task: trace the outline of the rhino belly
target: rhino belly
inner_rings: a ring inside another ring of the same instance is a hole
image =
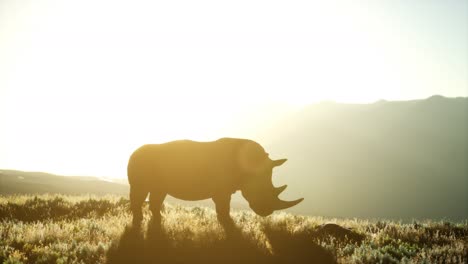
[[[204,175],[194,174],[187,173],[189,174],[183,175],[173,174],[165,175],[163,182],[164,188],[166,193],[176,198],[184,200],[200,200],[212,198],[213,196],[221,190],[224,189],[226,184],[219,180],[219,175],[209,175],[209,173]]]
[[[212,191],[204,189],[196,188],[191,188],[191,186],[178,186],[176,187],[172,186],[167,189],[167,194],[173,197],[178,199],[190,201],[194,201],[208,199],[213,197],[213,195]]]

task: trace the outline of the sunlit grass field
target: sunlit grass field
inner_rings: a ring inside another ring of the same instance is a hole
[[[239,229],[238,235],[227,235],[217,221],[215,211],[209,208],[181,206],[166,204],[161,229],[150,223],[150,211],[145,206],[145,219],[141,227],[132,227],[128,199],[114,196],[103,197],[48,195],[35,196],[0,196],[0,262],[7,263],[337,263],[468,263],[468,223],[434,222],[430,221],[407,223],[350,219],[330,219],[278,213],[266,218],[259,217],[250,211],[231,211],[232,215]],[[341,230],[337,225],[347,228]]]

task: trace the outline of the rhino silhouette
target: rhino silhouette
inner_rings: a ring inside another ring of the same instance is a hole
[[[230,205],[231,195],[239,190],[248,202],[251,209],[260,216],[267,216],[278,210],[289,208],[301,202],[303,198],[292,201],[279,200],[278,196],[287,186],[274,187],[272,183],[272,173],[274,167],[282,165],[287,159],[272,160],[261,145],[254,141],[246,139],[228,138],[223,138],[210,142],[199,142],[188,140],[181,140],[158,144],[150,144],[144,145],[134,151],[129,160],[128,167],[128,178],[130,185],[130,200],[133,217],[133,223],[141,223],[143,216],[141,206],[150,192],[149,202],[154,221],[161,221],[160,209],[167,194],[179,199],[192,201],[211,198],[215,202],[218,221],[226,228],[234,224],[230,216]]]

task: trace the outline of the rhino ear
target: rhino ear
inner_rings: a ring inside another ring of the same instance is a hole
[[[272,163],[272,167],[276,167],[281,165],[287,161],[287,159],[281,159],[277,160],[273,160]]]

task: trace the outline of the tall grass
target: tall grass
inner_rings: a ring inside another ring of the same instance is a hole
[[[201,207],[188,207],[166,204],[161,227],[151,223],[149,209],[145,206],[145,218],[141,227],[132,227],[128,199],[113,196],[105,197],[47,195],[35,196],[16,196],[0,197],[0,262],[9,263],[283,263],[468,263],[468,223],[433,222],[429,221],[406,224],[389,221],[373,221],[353,219],[330,219],[278,213],[266,218],[259,217],[249,211],[235,211],[231,213],[239,229],[236,235],[226,234],[216,219],[216,214],[212,209]],[[338,225],[324,225],[331,222]],[[342,230],[338,226],[349,228]]]

